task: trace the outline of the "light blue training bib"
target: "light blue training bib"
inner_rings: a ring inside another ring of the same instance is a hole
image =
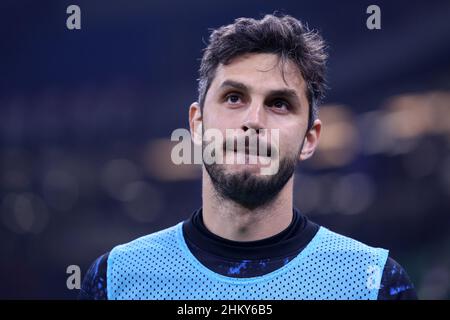
[[[374,248],[321,227],[309,244],[297,256],[284,266],[263,276],[247,278],[234,278],[221,275],[212,271],[200,263],[192,254],[186,244],[181,222],[176,225],[116,247],[109,254],[107,266],[107,288],[108,299],[195,300],[199,299],[216,300],[241,300],[316,299],[320,300],[331,299],[377,299],[382,274],[388,255],[388,251],[380,248]]]

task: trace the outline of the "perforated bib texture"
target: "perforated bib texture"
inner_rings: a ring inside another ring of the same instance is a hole
[[[195,300],[211,299],[216,300],[272,300],[287,299],[326,300],[333,299],[344,300],[367,299],[376,300],[383,270],[388,254],[387,250],[368,246],[353,239],[343,236],[321,227],[312,240],[301,253],[283,267],[262,276],[247,278],[232,278],[215,273],[204,266],[193,256],[186,244],[182,230],[182,222],[174,226],[115,247],[108,257],[107,279],[108,299]]]

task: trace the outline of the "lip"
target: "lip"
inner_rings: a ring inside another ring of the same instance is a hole
[[[237,148],[225,149],[225,151],[232,151],[235,153],[242,153],[246,155],[250,155],[264,157],[271,157],[271,149],[269,148],[266,149],[266,154],[260,154],[259,151],[259,147],[257,148],[249,148],[247,147],[243,150],[237,150]]]

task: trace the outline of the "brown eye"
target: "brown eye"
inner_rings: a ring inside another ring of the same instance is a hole
[[[286,101],[282,100],[275,100],[272,104],[273,107],[277,109],[283,110],[287,110],[289,109],[289,105]]]
[[[241,100],[240,96],[235,94],[231,94],[226,97],[226,101],[231,104],[236,104],[240,102]]]

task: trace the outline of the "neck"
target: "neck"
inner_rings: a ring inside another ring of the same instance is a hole
[[[282,231],[290,225],[293,215],[292,195],[293,189],[293,177],[291,177],[284,187],[274,199],[268,204],[262,207],[251,210],[244,207],[229,199],[225,199],[218,194],[213,185],[208,173],[203,168],[203,176],[202,180],[203,184],[202,192],[203,212],[203,221],[207,229],[218,236],[229,240],[238,241],[255,241],[270,237]]]

